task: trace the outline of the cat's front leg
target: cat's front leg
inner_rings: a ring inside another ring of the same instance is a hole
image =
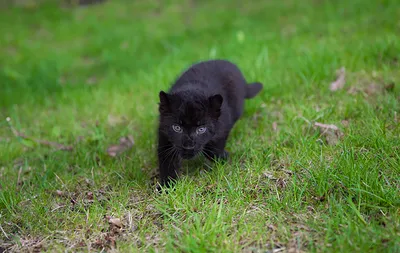
[[[216,160],[227,161],[229,157],[229,153],[225,150],[225,145],[227,140],[227,136],[222,138],[221,138],[211,141],[204,147],[204,151],[205,155],[209,160],[214,161]]]
[[[171,186],[172,182],[177,179],[181,165],[181,159],[180,155],[174,146],[168,141],[166,137],[162,136],[159,137],[158,152],[159,171],[160,183],[163,186]]]

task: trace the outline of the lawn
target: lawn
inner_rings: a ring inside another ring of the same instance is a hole
[[[328,0],[240,1],[147,1],[110,0],[103,3],[82,7],[51,3],[22,5],[0,9],[0,250],[63,252],[89,251],[146,252],[400,252],[400,20],[400,3],[396,0]],[[156,140],[158,92],[167,89],[177,76],[192,63],[215,58],[231,60],[239,65],[249,82],[261,81],[265,88],[256,98],[247,101],[244,115],[234,128],[227,145],[231,156],[228,164],[209,163],[201,159],[185,162],[181,179],[168,194],[155,192],[157,175]],[[133,146],[115,157],[106,151],[123,137],[134,139]]]

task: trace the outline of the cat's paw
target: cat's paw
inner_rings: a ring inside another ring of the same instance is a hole
[[[229,151],[228,153],[225,149],[222,153],[216,155],[215,158],[218,161],[224,163],[228,161],[229,157]]]
[[[225,161],[227,161],[229,158],[229,152],[225,150],[224,149],[222,156],[221,154],[221,159]]]
[[[166,179],[161,181],[161,183],[157,183],[157,185],[155,191],[155,192],[160,193],[164,192],[167,193],[172,190],[174,190],[174,186],[176,182],[174,179],[168,178]]]
[[[213,162],[219,161],[220,162],[226,162],[228,160],[229,156],[229,152],[228,152],[225,150],[221,151],[223,152],[217,152],[219,153],[207,151],[205,153],[207,159]]]
[[[172,190],[174,190],[174,187],[171,187],[171,185],[162,185],[162,186],[159,184],[158,184],[155,190],[156,193],[160,194],[164,193],[167,194]]]

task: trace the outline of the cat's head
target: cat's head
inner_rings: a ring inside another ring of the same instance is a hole
[[[191,92],[184,92],[173,94],[169,94],[162,91],[159,93],[160,101],[159,105],[160,119],[160,130],[168,136],[169,140],[179,152],[183,158],[188,159],[192,158],[198,154],[203,150],[205,144],[209,142],[216,132],[216,125],[221,113],[221,106],[223,102],[222,96],[218,94],[209,97]]]

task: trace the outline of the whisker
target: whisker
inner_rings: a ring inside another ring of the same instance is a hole
[[[167,151],[169,151],[163,158],[161,165],[163,165],[165,161],[167,161],[171,156],[175,150],[176,149],[172,148]],[[169,165],[170,167],[170,164]]]
[[[178,154],[177,150],[174,148],[171,159],[170,158],[169,168],[171,168],[171,161],[173,164],[175,157],[175,156],[179,155]]]
[[[219,149],[212,146],[205,146],[203,149],[210,152],[219,152]]]
[[[167,147],[173,147],[173,144],[170,143],[162,146],[159,146],[156,148],[161,149]]]
[[[206,152],[202,151],[202,155],[203,154],[205,158],[210,159],[212,159],[212,157],[208,154]]]
[[[171,150],[175,147],[172,146],[168,148],[163,150],[157,154],[162,155]]]

